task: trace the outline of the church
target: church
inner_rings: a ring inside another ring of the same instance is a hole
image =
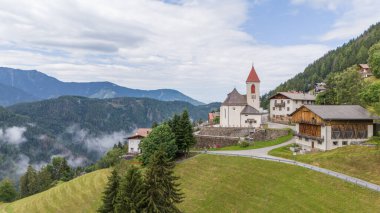
[[[246,81],[246,95],[240,94],[235,88],[232,92],[228,94],[226,100],[222,104],[220,108],[220,127],[260,127],[262,120],[262,114],[260,111],[260,81],[253,65]]]

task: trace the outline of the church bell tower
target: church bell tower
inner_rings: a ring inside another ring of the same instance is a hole
[[[260,110],[260,80],[257,74],[253,65],[252,66],[252,67],[248,77],[246,81],[247,97],[247,104],[251,106],[258,110]]]

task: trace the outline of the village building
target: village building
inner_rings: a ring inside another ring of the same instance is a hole
[[[366,141],[373,136],[374,124],[373,125],[374,119],[378,119],[370,114],[366,109],[358,105],[305,105],[300,108],[291,114],[293,123],[296,123],[296,143],[300,145],[302,149],[306,151],[319,150],[329,150],[348,145],[355,144],[359,144]]]
[[[327,90],[327,86],[326,83],[322,82],[318,83],[316,83],[314,89],[314,94],[318,94],[322,92],[325,92]]]
[[[359,72],[362,77],[363,78],[367,78],[373,76],[373,74],[368,64],[360,64],[358,65],[359,69]]]
[[[226,99],[222,104],[220,108],[220,127],[260,127],[262,122],[262,114],[260,111],[260,81],[253,65],[246,81],[246,95],[241,94],[235,89],[230,93],[228,95]]]
[[[270,114],[269,112],[270,121],[274,122],[283,123],[289,123],[291,118],[289,115],[298,109],[303,105],[311,105],[315,104],[315,99],[317,98],[313,95],[305,93],[299,92],[280,92],[270,97]]]
[[[133,135],[127,138],[128,142],[128,153],[132,153],[136,154],[141,153],[141,151],[139,147],[140,143],[143,138],[147,137],[149,133],[150,133],[152,129],[148,128],[140,128],[136,130]]]
[[[211,125],[215,125],[220,123],[218,121],[217,123],[218,119],[220,122],[220,112],[210,112],[208,115],[208,124]]]

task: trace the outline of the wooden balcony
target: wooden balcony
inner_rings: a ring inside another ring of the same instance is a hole
[[[324,138],[322,137],[317,137],[304,134],[300,133],[296,133],[295,136],[303,138],[307,138],[308,139],[318,141],[322,141],[320,142],[324,141]]]
[[[314,125],[323,126],[326,125],[322,122],[319,122],[315,120],[300,120],[296,121],[298,120],[293,120],[294,123],[298,123],[309,124]]]

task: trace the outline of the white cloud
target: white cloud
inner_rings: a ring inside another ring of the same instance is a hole
[[[99,154],[103,154],[113,147],[113,146],[119,142],[123,142],[124,140],[128,135],[128,134],[123,131],[118,132],[114,132],[110,134],[103,134],[99,136],[95,136],[89,133],[86,129],[82,129],[79,125],[72,125],[66,129],[66,132],[72,135],[73,141],[74,143],[78,143],[82,144],[90,151],[95,151],[99,153]],[[78,160],[73,158],[71,161],[74,163],[79,161]]]
[[[19,127],[15,126],[13,127],[12,127],[4,129],[0,129],[0,140],[4,141],[6,143],[17,145],[18,145],[26,141],[26,137],[25,139],[24,134],[26,132],[27,128],[25,127]]]
[[[338,17],[330,30],[321,36],[320,35],[320,40],[322,41],[341,40],[345,41],[358,36],[362,33],[372,25],[380,21],[380,15],[379,11],[380,5],[380,1],[376,0],[292,0],[291,2],[297,5],[304,4],[309,5],[317,9],[326,9],[331,10],[336,12]]]
[[[96,0],[78,1],[69,0],[61,2],[36,0],[32,4],[26,0],[19,0],[16,4],[9,0],[0,0],[0,65],[18,68],[37,69],[65,81],[110,81],[128,87],[144,89],[174,88],[202,101],[222,101],[228,91],[234,87],[243,88],[253,59],[262,81],[262,92],[268,91],[295,74],[302,71],[306,65],[324,54],[330,47],[323,45],[312,45],[286,46],[282,47],[263,45],[241,29],[241,25],[248,19],[249,0],[206,0],[202,1],[192,0],[183,0],[170,4],[159,1],[140,0],[134,1],[113,0],[107,1]],[[262,1],[255,1],[254,6]]]
[[[338,9],[338,7],[350,1],[346,0],[291,0],[291,3],[296,4],[294,5],[307,4],[317,9],[325,9],[334,11]]]

